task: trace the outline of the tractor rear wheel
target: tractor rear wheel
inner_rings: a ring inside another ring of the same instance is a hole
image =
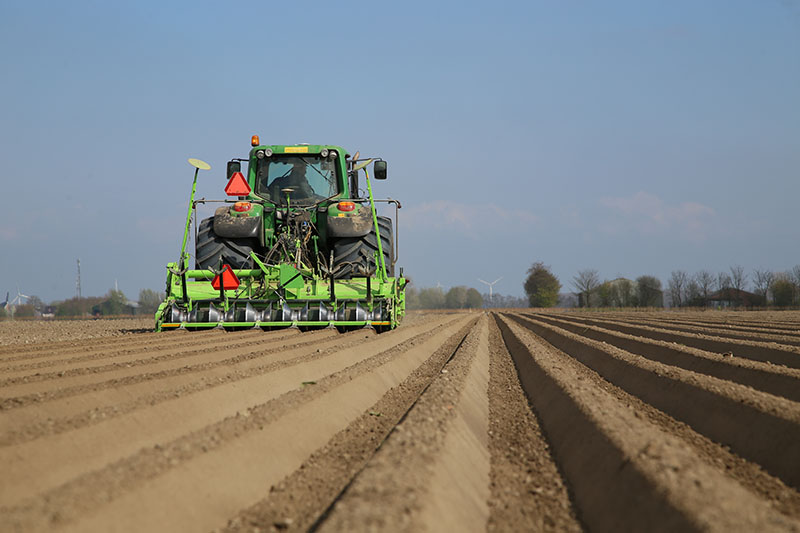
[[[197,269],[205,270],[210,268],[217,269],[222,258],[222,264],[228,264],[234,269],[251,268],[253,263],[249,253],[253,250],[254,243],[252,239],[234,239],[218,237],[213,228],[214,217],[203,219],[199,226],[196,241],[196,251],[195,256]]]
[[[334,244],[334,262],[333,266],[334,276],[339,279],[345,279],[370,274],[376,271],[378,267],[375,263],[375,253],[378,249],[377,238],[374,226],[369,233],[363,237],[343,238],[337,239]],[[388,217],[378,216],[378,225],[380,229],[381,245],[385,265],[388,277],[394,275],[393,261],[394,257],[392,220]]]

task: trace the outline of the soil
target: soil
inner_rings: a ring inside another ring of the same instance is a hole
[[[153,326],[153,317],[141,317],[139,318],[102,319],[68,320],[6,320],[0,321],[0,346],[7,345],[33,344],[40,345],[47,343],[69,340],[80,340],[127,336],[135,334],[152,332]]]
[[[508,310],[488,313],[415,312],[396,331],[217,331],[153,333],[150,319],[0,322],[0,531],[412,531],[751,530],[800,531],[800,352],[800,312],[591,313]]]

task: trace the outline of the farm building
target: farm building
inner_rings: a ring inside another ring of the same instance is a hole
[[[732,288],[724,288],[709,295],[708,302],[708,307],[721,308],[748,307],[748,308],[757,307],[762,307],[766,305],[766,301],[764,296],[743,290]]]

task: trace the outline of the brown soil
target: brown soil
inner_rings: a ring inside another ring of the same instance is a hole
[[[69,320],[6,320],[0,321],[0,346],[7,345],[14,346],[46,343],[70,340],[80,340],[113,337],[126,337],[130,335],[151,332],[154,326],[154,321],[151,316],[137,318]],[[0,354],[7,353],[7,349],[1,349]]]
[[[332,331],[152,332],[150,319],[0,323],[0,531],[212,530],[241,531],[463,530],[474,531],[685,530],[800,530],[800,413],[799,314],[787,313],[412,313],[398,330],[378,335],[366,329],[342,334]]]

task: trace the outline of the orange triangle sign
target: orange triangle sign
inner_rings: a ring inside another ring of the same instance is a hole
[[[241,283],[229,265],[225,264],[223,267],[221,275],[216,275],[212,281],[212,287],[216,290],[220,290],[220,281],[222,282],[225,290],[230,290],[237,289]]]
[[[250,194],[251,190],[249,185],[241,172],[234,172],[225,188],[225,191],[228,196],[245,196]]]

